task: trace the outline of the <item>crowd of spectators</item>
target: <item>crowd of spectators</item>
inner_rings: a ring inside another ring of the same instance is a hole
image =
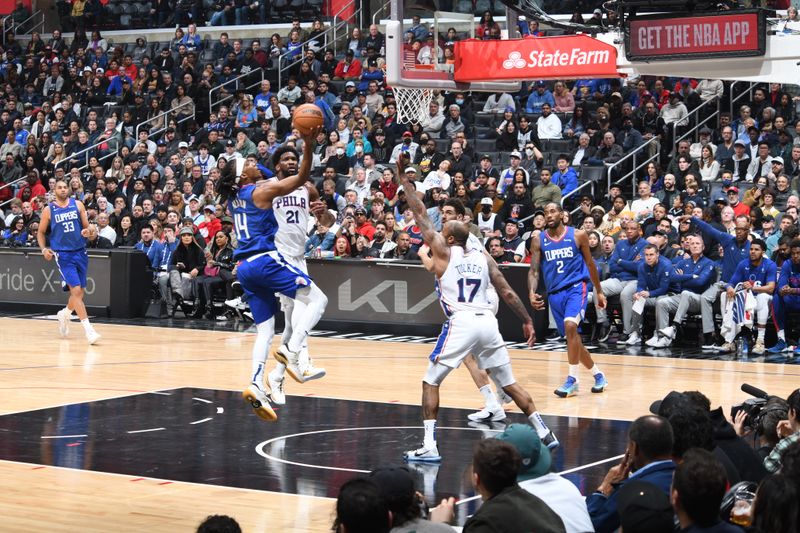
[[[720,81],[650,77],[631,79],[562,80],[526,82],[516,94],[436,91],[425,118],[418,124],[399,123],[394,95],[384,81],[385,38],[377,25],[351,32],[339,57],[317,39],[325,29],[321,19],[305,24],[296,18],[285,36],[277,33],[266,42],[223,34],[211,43],[192,22],[163,47],[151,48],[141,39],[124,47],[108,42],[98,30],[78,31],[68,43],[57,30],[47,41],[35,34],[27,45],[8,38],[0,65],[0,133],[6,140],[0,148],[0,204],[6,211],[1,222],[4,245],[34,246],[39,210],[50,200],[53,180],[64,176],[100,231],[90,247],[136,246],[148,254],[156,283],[168,305],[196,315],[218,316],[210,302],[216,293],[233,298],[235,271],[229,257],[237,242],[231,219],[213,188],[222,168],[236,159],[271,169],[270,156],[279,145],[302,146],[291,125],[291,109],[301,103],[315,103],[324,111],[325,127],[313,156],[314,180],[324,201],[336,215],[335,225],[308,227],[307,255],[334,259],[414,259],[422,239],[398,182],[398,170],[413,176],[438,228],[444,203],[460,203],[471,232],[483,240],[489,253],[500,263],[529,262],[529,239],[544,227],[543,206],[551,201],[564,203],[566,222],[586,232],[608,296],[620,295],[622,332],[610,337],[612,320],[598,312],[597,339],[634,345],[643,342],[642,313],[632,309],[639,298],[656,311],[657,330],[649,341],[653,347],[668,347],[686,320],[699,313],[707,350],[731,351],[733,343],[715,323],[715,302],[732,298],[729,288],[740,262],[749,258],[751,240],[766,261],[775,262],[776,284],[743,288],[773,295],[777,316],[800,308],[800,258],[790,259],[800,205],[800,131],[793,88],[774,84],[755,87],[733,117],[723,107],[693,135],[675,140],[731,97],[729,86]],[[405,35],[420,64],[445,55],[450,43],[464,36],[451,28],[434,51],[429,26],[415,16]],[[653,160],[620,185],[604,186],[607,172],[616,180],[630,169],[631,157]],[[750,324],[756,353],[764,353],[766,314],[758,311],[758,324]],[[496,24],[488,11],[477,26],[481,38],[491,38]],[[776,351],[782,352],[790,343],[780,321]],[[532,38],[544,33],[533,23],[519,30]],[[277,59],[287,53],[300,61],[290,68]],[[656,247],[656,262],[645,261],[647,243]],[[252,90],[238,88],[236,76],[255,84]],[[401,152],[411,158],[406,168],[396,169]],[[194,248],[182,245],[191,231]],[[286,84],[277,87],[279,67]]]
[[[800,488],[800,388],[784,399],[773,397],[765,414],[748,421],[741,414],[731,423],[719,408],[712,410],[709,399],[699,391],[675,392],[653,403],[648,414],[633,421],[628,430],[628,441],[621,462],[609,469],[599,486],[584,498],[572,482],[551,471],[552,456],[531,427],[513,423],[500,434],[477,442],[468,470],[473,486],[484,503],[463,525],[464,533],[516,531],[624,533],[795,533],[800,527],[800,515],[797,504]],[[452,497],[429,510],[422,494],[416,490],[413,472],[406,467],[386,466],[348,481],[340,488],[333,531],[350,533],[427,531],[440,532],[452,531],[455,501]],[[745,440],[747,422],[756,428],[758,449]]]

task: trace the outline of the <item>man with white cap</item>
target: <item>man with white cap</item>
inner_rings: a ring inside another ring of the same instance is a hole
[[[746,149],[746,142],[741,138],[734,141],[734,153],[732,157],[724,162],[724,168],[732,173],[733,181],[738,181],[746,179],[748,167],[750,166],[751,159],[747,150]]]
[[[515,150],[510,155],[510,166],[501,173],[497,186],[497,191],[498,195],[503,196],[506,192],[506,191],[511,189],[516,171],[521,169],[525,174],[525,183],[527,187],[530,183],[530,177],[527,171],[521,165],[521,161],[522,157],[520,152]]]
[[[517,481],[520,487],[544,501],[563,521],[567,533],[584,533],[594,530],[584,498],[575,485],[558,474],[550,472],[552,461],[551,454],[533,427],[525,424],[511,424],[496,438],[512,445],[521,456],[521,465],[517,477]]]

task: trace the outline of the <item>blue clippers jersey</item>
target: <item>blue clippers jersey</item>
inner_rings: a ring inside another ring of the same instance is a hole
[[[67,206],[61,208],[54,202],[49,203],[50,211],[50,247],[56,251],[73,251],[84,250],[86,246],[85,238],[81,235],[82,225],[79,211],[74,198],[69,198]]]
[[[273,209],[260,209],[252,202],[252,195],[256,185],[248,185],[240,189],[235,199],[231,201],[231,210],[233,215],[238,243],[238,247],[234,253],[234,259],[244,259],[257,253],[276,251],[274,240],[275,236],[278,230],[278,224]]]
[[[552,293],[581,282],[589,280],[589,272],[581,252],[575,240],[575,229],[567,225],[565,235],[559,240],[554,240],[548,236],[546,230],[541,231],[540,238],[541,254],[542,258],[541,262],[544,280],[548,292]]]

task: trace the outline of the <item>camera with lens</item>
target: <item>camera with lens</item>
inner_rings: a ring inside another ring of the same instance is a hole
[[[762,414],[763,409],[767,402],[767,400],[763,398],[751,398],[746,400],[741,404],[733,406],[731,409],[731,418],[735,419],[737,414],[742,410],[747,414],[744,422],[745,427],[751,430],[756,430],[759,426],[760,415]]]

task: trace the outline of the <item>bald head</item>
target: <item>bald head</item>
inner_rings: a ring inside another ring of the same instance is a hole
[[[448,242],[449,245],[465,246],[469,236],[469,231],[464,223],[453,220],[448,222],[444,225],[442,234]],[[450,242],[449,237],[452,237],[452,242]]]

